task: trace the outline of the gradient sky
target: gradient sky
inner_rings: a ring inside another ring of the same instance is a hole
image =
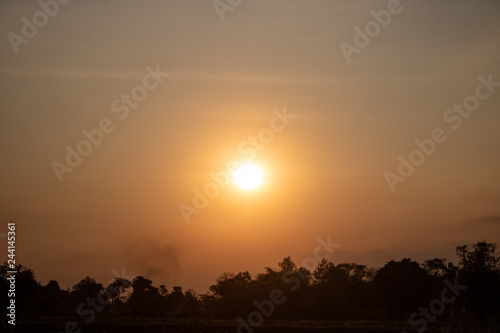
[[[31,19],[40,8],[36,2],[2,1],[0,5],[0,104],[0,139],[1,163],[0,219],[5,233],[8,220],[17,220],[17,260],[32,269],[43,284],[54,278],[67,288],[89,275],[106,284],[123,266],[129,275],[143,275],[170,289],[176,284],[203,293],[224,271],[261,273],[264,266],[276,267],[281,258],[289,255],[299,263],[314,252],[317,237],[328,237],[340,245],[328,260],[380,266],[389,260],[407,257],[421,261],[436,257],[454,258],[455,246],[483,240],[500,243],[500,86],[455,130],[442,120],[445,111],[474,93],[480,75],[500,82],[500,3],[496,1],[401,1],[402,10],[348,64],[339,46],[342,42],[354,44],[355,28],[374,20],[369,11],[386,9],[389,1],[245,0],[220,20],[211,1],[69,1],[16,54],[7,36],[11,31],[20,35],[24,17]],[[267,126],[276,108],[297,116],[254,159],[266,172],[265,185],[250,193],[228,185],[187,225],[179,212],[180,203],[191,204],[194,190],[210,182],[209,173],[223,171],[229,161],[244,159],[237,146]],[[437,126],[444,129],[448,139],[392,193],[383,175],[386,171],[397,172],[399,154],[407,157],[416,147],[414,139],[426,139]],[[84,137],[81,131],[96,128],[103,118],[110,118],[116,128],[60,183],[51,165],[55,161],[64,163],[67,146],[75,147]],[[112,102],[142,82],[147,66],[171,73],[123,121],[111,108]],[[7,259],[4,239],[0,259]]]

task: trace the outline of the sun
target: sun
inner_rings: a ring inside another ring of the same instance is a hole
[[[239,187],[245,190],[252,190],[258,187],[262,184],[264,175],[263,171],[260,167],[255,164],[247,162],[238,167],[232,174],[233,178],[233,182]]]

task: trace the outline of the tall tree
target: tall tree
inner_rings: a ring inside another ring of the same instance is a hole
[[[461,281],[469,287],[465,291],[466,309],[470,311],[478,314],[481,318],[498,312],[500,308],[500,255],[498,254],[496,244],[490,243],[483,241],[469,246],[465,245],[457,247],[457,254],[459,258],[459,276]]]
[[[127,303],[130,309],[131,314],[135,316],[147,317],[154,316],[163,315],[167,308],[167,303],[164,297],[159,294],[159,289],[152,286],[152,281],[139,275],[133,280],[132,285],[133,291]]]
[[[419,263],[408,258],[398,261],[390,261],[378,271],[373,280],[373,292],[375,305],[381,309],[385,309],[392,319],[404,319],[421,306],[428,303],[437,296],[433,294],[433,286],[431,277],[427,274],[426,270],[421,267]]]
[[[224,273],[216,279],[216,283],[210,287],[211,294],[214,298],[213,306],[215,315],[224,318],[233,318],[247,313],[251,308],[252,297],[251,288],[253,280],[249,272],[239,272],[238,274],[230,273]]]

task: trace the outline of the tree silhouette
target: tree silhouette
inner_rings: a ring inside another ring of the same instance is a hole
[[[387,311],[393,319],[399,319],[408,318],[408,315],[413,312],[421,306],[426,304],[435,297],[432,293],[433,289],[432,280],[424,268],[421,267],[419,263],[408,258],[398,261],[390,261],[378,271],[373,280],[373,288],[375,305]]]
[[[103,290],[103,285],[96,282],[96,280],[88,276],[87,276],[75,285],[73,287],[71,291],[70,296],[72,307],[76,307],[82,303],[86,303],[90,299],[96,298],[98,294],[100,294]]]
[[[498,313],[500,306],[500,257],[498,253],[496,244],[488,243],[483,241],[469,246],[466,245],[457,247],[457,254],[459,258],[459,275],[464,284],[469,287],[465,292],[466,310],[477,313],[481,318]]]
[[[248,312],[252,300],[250,291],[252,280],[251,274],[247,271],[236,274],[230,273],[224,273],[216,279],[216,284],[209,287],[213,297],[212,305],[215,315],[222,318],[233,318],[242,313]]]
[[[285,257],[275,268],[265,267],[263,272],[253,277],[248,271],[236,273],[222,273],[216,280],[207,294],[199,295],[193,290],[183,291],[181,286],[174,286],[170,294],[165,285],[154,287],[152,281],[140,275],[131,281],[116,277],[106,288],[88,275],[68,290],[62,290],[57,281],[51,280],[44,286],[37,282],[33,271],[22,265],[16,265],[16,307],[19,318],[34,318],[44,316],[74,316],[76,308],[94,298],[109,301],[99,312],[99,317],[116,316],[179,318],[193,318],[197,324],[197,329],[206,330],[207,323],[213,318],[233,320],[240,317],[246,320],[249,314],[262,311],[262,304],[266,304],[266,318],[292,320],[304,319],[315,320],[353,320],[357,319],[408,320],[409,315],[430,304],[429,302],[440,299],[442,290],[453,284],[467,285],[467,289],[458,295],[440,316],[442,321],[451,318],[455,320],[495,319],[500,317],[500,258],[495,244],[483,242],[457,247],[458,267],[443,258],[428,259],[421,264],[408,258],[397,261],[390,261],[378,270],[354,263],[334,263],[323,259],[312,272],[305,268],[297,266],[290,257]],[[0,297],[6,304],[10,283],[7,279],[9,267],[6,262],[0,268]],[[283,302],[270,306],[270,295],[277,290],[282,296]],[[0,312],[6,319],[6,306],[1,306]]]
[[[314,292],[318,301],[318,312],[320,315],[320,319],[342,319],[347,317],[354,318],[358,317],[358,313],[362,312],[366,309],[367,299],[369,299],[367,284],[370,278],[370,273],[365,266],[353,264],[342,264],[336,265],[323,259],[314,272],[315,281]]]
[[[138,276],[133,280],[132,285],[133,291],[127,303],[129,307],[131,314],[135,316],[147,317],[160,315],[166,311],[167,307],[167,303],[164,297],[159,294],[159,289],[152,286],[152,281],[141,276]]]
[[[106,296],[110,302],[110,307],[109,312],[116,315],[126,312],[126,305],[125,303],[127,299],[127,291],[131,286],[131,282],[126,279],[121,278],[117,276],[108,286],[104,292]]]
[[[453,265],[453,263],[446,263],[447,260],[444,258],[436,258],[432,259],[426,260],[422,266],[426,270],[428,274],[434,278],[439,279],[454,277],[457,274],[458,268],[457,266]]]
[[[37,300],[38,300],[41,287],[35,279],[35,275],[32,270],[20,264],[16,264],[14,270],[18,272],[15,275],[15,284],[16,304],[17,302],[16,310],[19,315],[34,313],[38,313]],[[4,291],[2,296],[6,299],[9,288],[9,283],[6,279],[11,275],[6,272],[11,271],[8,264],[4,262],[4,265],[0,266],[0,275],[3,279],[2,285],[3,285],[2,291]],[[5,307],[1,307],[4,311]]]
[[[43,315],[53,316],[61,314],[68,306],[68,291],[61,290],[59,285],[57,281],[51,280],[47,285],[41,288],[40,293],[40,297],[38,302],[38,306],[40,310],[40,314]]]

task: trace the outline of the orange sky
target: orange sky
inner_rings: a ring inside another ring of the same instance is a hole
[[[0,138],[1,164],[0,218],[5,228],[8,220],[17,220],[17,260],[31,268],[43,284],[54,278],[67,288],[89,275],[104,283],[112,279],[112,270],[147,276],[157,285],[180,285],[203,293],[221,272],[249,270],[254,274],[290,255],[299,263],[316,248],[316,237],[330,238],[341,246],[328,258],[334,262],[351,262],[379,266],[389,260],[410,257],[417,260],[439,257],[454,259],[455,246],[483,240],[500,243],[500,134],[499,130],[500,88],[482,86],[479,92],[489,94],[456,130],[443,117],[447,110],[475,95],[479,76],[500,83],[499,2],[495,1],[401,1],[399,13],[348,62],[340,46],[342,42],[355,46],[355,27],[363,28],[391,1],[246,1],[224,13],[221,21],[211,1],[179,1],[160,2],[146,1],[70,2],[59,6],[59,11],[26,42],[13,47],[8,33],[22,34],[24,16],[29,20],[42,8],[35,2],[1,2],[0,11],[1,50],[0,55]],[[179,209],[180,204],[192,205],[193,189],[201,189],[211,181],[210,172],[222,172],[230,161],[244,161],[251,153],[241,154],[241,144],[258,135],[283,110],[296,117],[256,152],[254,160],[266,171],[264,186],[249,193],[229,184],[186,224]],[[430,138],[434,128],[442,128],[447,137],[403,183],[396,183],[394,193],[383,175],[387,172],[397,173],[400,155],[406,158],[417,148],[413,140]],[[101,142],[59,181],[53,167],[54,161],[66,165],[67,146],[74,150],[85,137],[81,131],[97,129],[103,122],[110,133],[104,133]],[[143,100],[128,105],[121,96],[134,93]],[[7,259],[3,241],[1,259]],[[152,71],[165,72],[155,79]]]

